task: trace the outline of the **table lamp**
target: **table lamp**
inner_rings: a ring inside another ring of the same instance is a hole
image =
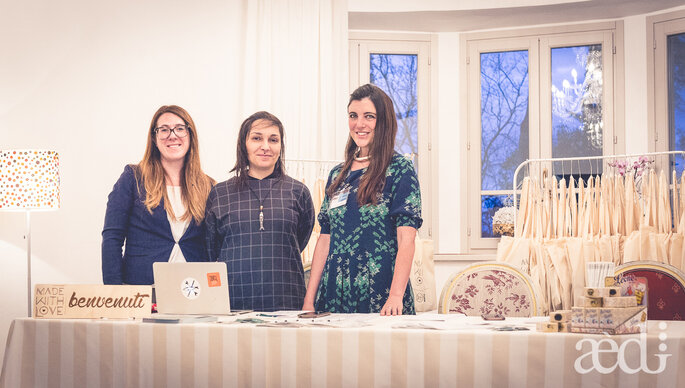
[[[27,269],[28,303],[28,317],[32,316],[31,250],[30,225],[30,213],[34,211],[57,210],[60,204],[59,156],[57,152],[46,150],[0,150],[0,211],[26,211]]]

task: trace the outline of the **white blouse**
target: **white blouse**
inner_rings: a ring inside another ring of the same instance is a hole
[[[186,210],[185,206],[182,200],[181,187],[179,186],[167,186],[167,193],[170,204],[176,217],[172,219],[172,215],[167,213],[168,220],[171,228],[172,235],[176,243],[172,249],[168,262],[185,262],[186,260],[179,246],[178,242],[185,232],[190,223],[190,217],[184,221],[177,218],[182,217]]]

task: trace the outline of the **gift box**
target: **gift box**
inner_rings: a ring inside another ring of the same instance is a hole
[[[536,327],[538,332],[558,332],[559,330],[559,322],[551,322],[546,321],[542,322],[537,322]]]
[[[621,296],[619,297],[604,298],[603,303],[603,307],[611,308],[628,307],[637,307],[637,298],[634,296]]]
[[[576,324],[572,324],[571,331],[575,333],[604,334],[614,335],[617,334],[632,334],[646,332],[647,328],[647,307],[636,306],[638,307],[616,308],[583,308],[585,326],[580,326]],[[588,326],[588,324],[594,324],[594,313],[596,310],[598,319],[597,326]]]
[[[620,295],[620,287],[585,287],[584,292],[584,296],[589,297],[615,297]]]
[[[584,327],[589,328],[599,328],[599,316],[600,318],[599,312],[600,308],[585,308],[584,317]]]
[[[592,308],[596,308],[603,307],[603,299],[605,298],[599,297],[590,297],[587,296],[583,297],[579,297],[579,300],[581,304],[581,307]]]
[[[550,321],[562,322],[566,322],[571,320],[572,310],[559,310],[551,313],[550,314]]]
[[[571,314],[571,324],[575,327],[584,327],[585,323],[584,322],[585,318],[584,317],[584,313],[585,309],[582,307],[572,307]]]

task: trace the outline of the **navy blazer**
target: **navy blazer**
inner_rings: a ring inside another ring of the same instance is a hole
[[[139,185],[136,179],[133,165],[127,165],[109,195],[102,234],[102,271],[104,284],[153,284],[152,263],[160,261],[168,261],[170,254],[175,243],[162,199],[151,215],[144,204],[146,193],[142,180]],[[187,229],[179,241],[179,245],[186,261],[207,261],[206,251],[204,246],[205,238],[204,223],[198,224],[192,219]],[[125,241],[125,248],[122,256],[122,249]]]

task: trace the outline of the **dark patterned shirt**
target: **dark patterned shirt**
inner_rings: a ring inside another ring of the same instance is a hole
[[[357,193],[361,176],[366,172],[366,168],[350,172],[341,185],[337,192],[350,190],[345,204],[331,208],[331,199],[326,195],[322,204],[318,219],[321,226],[321,234],[330,234],[330,242],[329,253],[325,263],[315,305],[317,310],[341,313],[378,313],[387,300],[391,286],[398,247],[397,234],[397,226],[409,226],[417,229],[422,225],[420,191],[418,179],[413,165],[409,160],[396,153],[386,171],[386,178],[383,191],[376,205],[369,204],[359,207],[357,201]],[[409,281],[403,299],[403,314],[415,314],[413,295]],[[340,174],[341,164],[332,170],[329,176],[327,186]]]
[[[305,290],[301,253],[308,242],[314,223],[314,209],[310,193],[305,185],[287,176],[279,177],[270,176],[261,180],[251,179],[247,182],[251,188],[238,189],[236,177],[217,184],[211,191],[207,202],[205,219],[207,230],[206,238],[209,260],[227,262],[230,303],[232,309],[251,309],[256,311],[297,310],[302,308]],[[259,212],[261,199],[263,206],[263,222],[264,230],[260,230]]]

